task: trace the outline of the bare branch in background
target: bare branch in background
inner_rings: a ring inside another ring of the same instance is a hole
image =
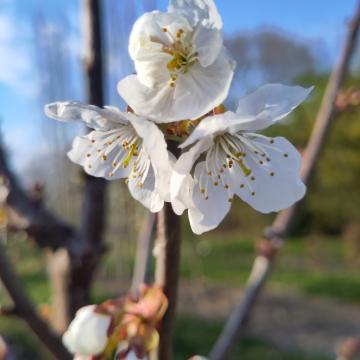
[[[70,360],[72,358],[62,344],[61,339],[53,333],[48,324],[40,317],[25,291],[24,286],[21,282],[12,265],[6,255],[6,251],[0,241],[0,274],[1,280],[14,304],[13,314],[18,316],[25,321],[39,340],[56,359],[63,360]]]
[[[7,199],[7,203],[10,208],[14,210],[13,223],[12,225],[16,228],[26,231],[28,235],[32,237],[39,247],[47,247],[56,250],[61,247],[68,247],[75,234],[75,229],[56,217],[51,213],[36,199],[31,198],[27,192],[20,186],[18,181],[12,172],[6,160],[6,154],[0,142],[0,175],[7,179],[8,185],[10,191]]]
[[[210,360],[220,360],[225,359],[227,354],[244,328],[248,319],[272,269],[277,252],[277,250],[281,247],[284,237],[288,235],[298,215],[301,203],[297,203],[296,205],[280,213],[276,218],[271,228],[267,229],[264,236],[264,241],[260,247],[260,252],[255,261],[249,278],[247,284],[242,301],[235,309],[210,354]],[[360,2],[358,2],[356,11],[350,24],[346,40],[341,54],[339,63],[335,68],[330,77],[322,103],[315,122],[314,128],[306,149],[302,171],[302,178],[305,184],[309,184],[314,173],[316,165],[327,138],[332,123],[337,114],[336,99],[340,89],[349,70],[350,63],[356,47],[360,23]]]

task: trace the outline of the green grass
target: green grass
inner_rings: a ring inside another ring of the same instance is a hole
[[[175,340],[176,360],[184,360],[193,355],[201,355],[205,356],[209,351],[214,343],[222,327],[221,323],[211,323],[192,317],[182,317],[178,319],[175,331]],[[318,360],[325,360],[329,358],[313,355],[307,355],[300,352],[286,351],[280,350],[269,343],[256,338],[244,337],[238,343],[229,355],[228,360]]]
[[[346,247],[338,238],[326,238],[308,237],[290,239],[285,245],[277,261],[275,269],[269,281],[269,286],[280,286],[291,287],[306,294],[326,297],[360,303],[360,280],[357,266],[348,261]],[[181,274],[184,279],[202,279],[225,286],[243,287],[255,256],[254,244],[255,240],[252,236],[240,237],[233,233],[214,232],[200,238],[186,232],[183,245]],[[14,240],[10,242],[7,251],[33,299],[38,305],[49,302],[50,292],[43,253],[27,242]],[[222,323],[210,323],[191,317],[180,317],[176,329],[176,360],[183,360],[194,354],[206,355],[220,331]],[[321,360],[326,358],[310,356],[296,352],[285,352],[260,339],[252,338],[244,338],[238,345],[229,359],[253,360]],[[0,317],[0,333],[11,341],[21,345],[20,349],[25,355],[21,358],[41,360],[49,359],[48,355],[39,352],[38,342],[31,336],[26,326],[16,319]],[[0,291],[0,301],[2,305],[9,304],[9,299],[4,291]],[[130,266],[133,260],[126,258],[126,263]],[[98,294],[103,299],[105,294]],[[122,261],[121,256],[115,260]]]
[[[291,287],[306,294],[328,297],[360,304],[360,279],[358,275],[358,264],[352,264],[347,257],[348,250],[340,238],[328,238],[308,237],[289,239],[286,243],[277,259],[275,268],[269,280],[269,287],[273,285]],[[240,238],[233,234],[212,233],[208,235],[197,238],[188,233],[183,250],[183,261],[181,271],[183,277],[189,279],[201,278],[224,285],[239,287],[244,286],[254,259],[255,253],[254,247],[255,239],[248,237]]]

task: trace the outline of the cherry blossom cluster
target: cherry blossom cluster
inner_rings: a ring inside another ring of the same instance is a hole
[[[259,132],[281,120],[306,99],[312,89],[276,84],[267,84],[241,99],[235,112],[226,110],[222,104],[228,95],[236,64],[223,44],[223,24],[213,0],[171,0],[167,12],[156,11],[144,14],[135,23],[129,39],[129,51],[137,73],[121,80],[118,85],[118,92],[128,105],[127,112],[114,107],[101,108],[76,102],[60,102],[49,104],[44,108],[49,117],[62,121],[82,121],[93,130],[89,134],[75,138],[69,157],[72,161],[82,166],[88,174],[110,180],[125,179],[132,196],[152,212],[159,212],[166,202],[170,202],[176,214],[180,215],[187,209],[191,227],[194,233],[201,234],[218,227],[230,209],[235,195],[261,213],[268,213],[287,208],[304,196],[305,187],[300,178],[301,157],[292,144],[282,137],[268,138]],[[178,141],[183,154],[177,159],[168,149],[168,139]]]

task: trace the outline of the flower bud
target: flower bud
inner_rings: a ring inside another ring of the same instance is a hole
[[[82,308],[77,312],[75,317],[68,329],[63,336],[63,343],[71,353],[76,354],[82,358],[81,356],[95,356],[101,354],[104,350],[108,341],[108,331],[111,321],[111,317],[107,315],[94,312],[97,306],[91,305]]]

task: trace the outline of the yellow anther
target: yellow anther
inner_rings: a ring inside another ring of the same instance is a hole
[[[213,109],[213,114],[216,115],[222,114],[226,112],[226,109],[224,105],[222,104],[218,106]]]
[[[214,186],[218,186],[220,184],[218,182],[214,182]]]
[[[244,188],[246,186],[244,184],[240,184],[240,188]]]
[[[270,175],[271,176],[273,177],[275,174],[274,172],[271,172]]]
[[[91,158],[91,154],[89,152],[86,156],[89,158],[90,156]]]
[[[167,32],[169,30],[165,27],[164,26],[162,30],[164,31],[162,32]]]
[[[233,198],[229,198],[228,201],[229,203],[233,203]]]
[[[104,153],[104,155],[102,155],[102,159],[103,161],[107,161],[107,157]]]
[[[203,195],[204,194],[206,190],[202,188],[200,191]]]
[[[224,187],[225,189],[229,189],[229,185],[225,184]]]

